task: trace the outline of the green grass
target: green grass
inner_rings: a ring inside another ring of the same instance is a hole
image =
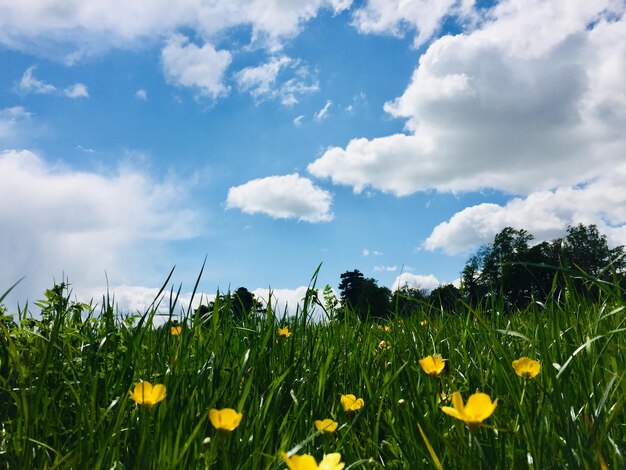
[[[153,327],[154,308],[139,318],[114,316],[108,299],[97,309],[56,296],[41,304],[49,322],[29,322],[22,311],[20,326],[0,322],[0,468],[160,468],[271,469],[285,468],[280,451],[312,454],[319,461],[325,453],[340,452],[347,468],[435,469],[437,459],[444,468],[602,468],[626,467],[625,355],[626,349],[626,312],[619,288],[602,287],[600,300],[591,302],[573,294],[547,304],[535,303],[523,311],[507,315],[499,313],[497,300],[478,307],[461,306],[454,312],[417,311],[411,318],[364,323],[349,315],[344,321],[310,322],[311,304],[307,302],[296,318],[286,320],[269,309],[267,315],[237,322],[219,313],[219,304],[209,318],[201,319],[176,307],[174,291],[164,298],[184,324],[181,336],[171,336],[168,328]],[[496,410],[475,433],[442,411],[438,393],[460,391],[465,399],[477,390],[499,400]],[[167,398],[149,410],[136,405],[128,393],[140,379],[167,386]],[[218,435],[208,420],[208,409],[229,407],[244,413],[240,426],[229,435]],[[522,355],[541,361],[541,374],[529,381],[516,376],[510,363]],[[436,379],[421,371],[417,360],[435,352],[447,359],[446,372]],[[365,408],[350,415],[341,409],[340,396],[349,392],[365,399]],[[328,437],[316,433],[312,421],[329,417],[339,422],[340,428]],[[293,334],[289,339],[278,335],[277,328],[288,325]],[[390,350],[377,347],[382,339],[392,344]],[[390,325],[390,332],[378,326]]]

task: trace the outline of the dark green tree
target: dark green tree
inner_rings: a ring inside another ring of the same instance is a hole
[[[432,290],[429,294],[427,300],[429,304],[439,310],[449,313],[454,312],[457,308],[457,306],[462,297],[461,290],[452,284],[444,284],[446,285],[441,285]]]
[[[389,314],[391,303],[390,304],[391,291],[385,287],[378,286],[377,281],[371,278],[365,278],[361,272],[357,270],[344,272],[340,277],[341,281],[339,285],[341,303],[343,307],[353,310],[362,321],[373,317],[386,318]]]
[[[397,314],[401,316],[409,316],[419,309],[422,302],[426,300],[428,292],[426,289],[417,287],[411,287],[406,283],[393,293],[393,306]]]
[[[362,286],[365,279],[363,274],[358,270],[347,271],[340,275],[341,280],[339,285],[341,305],[345,306],[349,306],[353,308],[357,305],[359,296],[362,289]]]
[[[612,249],[608,248],[607,236],[600,233],[596,225],[592,225],[586,226],[582,224],[574,226],[569,226],[567,230],[567,234],[563,241],[562,248],[562,252],[564,259],[568,266],[573,268],[578,269],[591,276],[600,277],[605,273],[609,273],[613,270],[620,271],[626,267],[626,261],[624,258],[624,246],[619,246]]]

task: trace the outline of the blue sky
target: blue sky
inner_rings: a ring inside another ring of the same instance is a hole
[[[245,286],[264,298],[269,288],[293,305],[321,262],[318,286],[337,286],[341,272],[357,268],[386,287],[406,283],[427,288],[457,280],[468,255],[506,226],[528,229],[539,241],[562,235],[570,223],[596,223],[614,245],[626,243],[626,22],[624,1],[516,0],[476,3],[472,0],[303,0],[293,3],[276,0],[83,1],[78,2],[0,0],[0,260],[0,291],[26,276],[6,302],[10,305],[40,298],[44,290],[66,275],[80,299],[99,298],[108,284],[123,309],[142,309],[175,264],[174,283],[190,291],[206,254],[207,264],[200,286],[205,293]]]

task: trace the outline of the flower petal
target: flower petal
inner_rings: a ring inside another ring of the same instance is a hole
[[[331,453],[324,456],[322,460],[319,465],[319,470],[342,470],[346,464],[341,461],[341,453]]]

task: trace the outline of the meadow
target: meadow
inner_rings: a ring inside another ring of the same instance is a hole
[[[207,316],[178,306],[177,292],[164,289],[160,302],[141,314],[117,313],[112,299],[105,295],[97,305],[72,300],[66,286],[55,286],[39,304],[42,318],[32,319],[23,308],[13,322],[6,314],[0,325],[0,469],[55,468],[123,469],[146,468],[282,469],[287,468],[343,468],[323,455],[339,453],[345,469],[610,468],[624,468],[626,447],[625,376],[626,322],[622,289],[615,285],[601,284],[593,301],[575,291],[556,293],[549,302],[534,302],[521,311],[506,314],[495,294],[476,307],[460,303],[452,312],[417,305],[412,316],[363,321],[346,311],[341,321],[331,299],[316,299],[312,289],[295,316],[288,317],[269,306],[266,313],[235,320],[218,301]],[[491,413],[475,403],[463,412],[481,416],[459,420],[459,402],[450,398],[458,391],[465,402],[476,392],[484,393],[495,406]],[[518,376],[512,362],[524,356],[540,363],[540,372]],[[431,355],[444,359],[444,370],[423,368],[419,361]],[[329,426],[318,431],[314,422],[326,418],[338,424]],[[166,323],[156,327],[154,316],[166,310]],[[159,388],[154,396],[140,384],[143,380]],[[232,415],[218,415],[227,407]],[[313,314],[326,318],[313,322]]]

